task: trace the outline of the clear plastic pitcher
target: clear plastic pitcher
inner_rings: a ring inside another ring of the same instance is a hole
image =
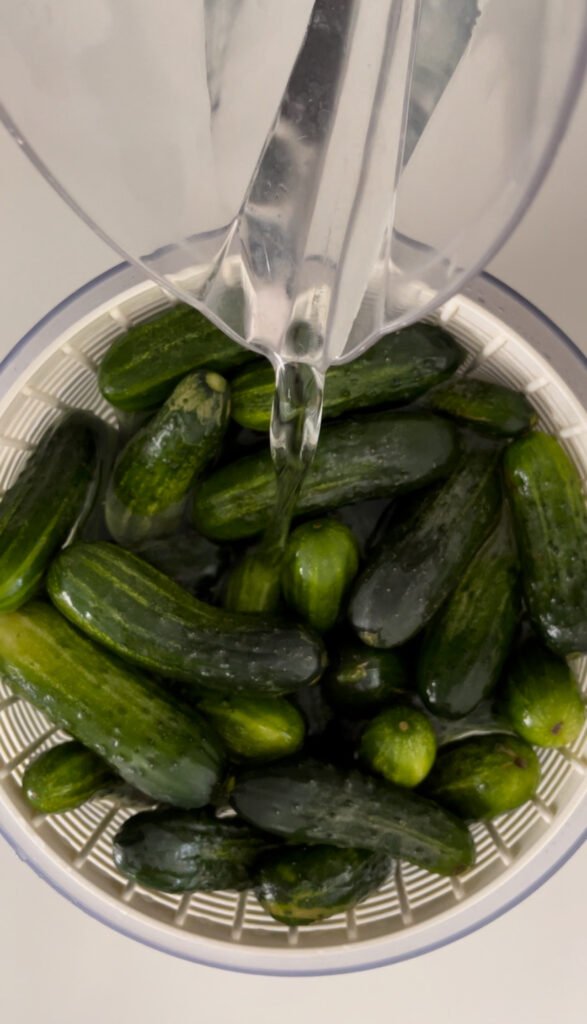
[[[74,0],[5,0],[0,11],[0,84],[6,125],[48,180],[77,212],[121,253],[180,298],[193,303],[237,339],[283,359],[311,362],[320,367],[352,358],[384,332],[418,319],[451,295],[491,256],[523,212],[546,170],[569,115],[581,79],[587,38],[587,6],[583,0],[264,0],[90,0],[81,6]]]

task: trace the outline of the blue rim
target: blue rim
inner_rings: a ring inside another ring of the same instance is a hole
[[[338,968],[325,968],[316,970],[258,969],[224,964],[180,953],[135,934],[129,929],[122,928],[71,895],[37,863],[24,854],[18,843],[0,826],[0,835],[17,855],[33,870],[35,874],[69,902],[95,920],[124,936],[165,954],[202,966],[229,971],[233,973],[277,977],[310,977],[357,973],[391,965],[417,958],[465,938],[501,917],[537,891],[580,849],[587,837],[587,827],[578,837],[541,876],[497,909],[469,926],[442,939],[401,955],[385,957],[368,963]],[[129,269],[129,264],[121,263],[99,275],[69,295],[36,323],[15,345],[0,364],[0,373],[6,370],[34,337],[74,303],[100,285],[114,279]],[[527,311],[557,337],[580,362],[587,369],[587,357],[569,337],[548,317],[526,298],[490,274],[484,273],[478,276]]]

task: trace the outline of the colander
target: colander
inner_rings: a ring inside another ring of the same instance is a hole
[[[151,892],[121,877],[111,862],[111,839],[123,820],[136,809],[112,799],[98,799],[63,815],[34,814],[21,797],[20,781],[29,758],[65,738],[38,710],[14,696],[0,680],[0,831],[20,856],[57,889],[84,910],[120,932],[166,952],[204,964],[255,973],[305,975],[344,972],[386,964],[421,954],[470,932],[507,910],[548,878],[580,846],[587,821],[586,730],[570,749],[539,751],[543,776],[536,798],[514,812],[472,828],[478,854],[474,867],[458,879],[435,876],[400,862],[384,887],[352,911],[302,929],[284,927],[266,915],[251,893],[221,892],[178,896]],[[173,300],[156,284],[142,280],[134,269],[123,266],[88,284],[47,315],[9,354],[0,368],[0,488],[9,487],[30,451],[50,423],[72,406],[91,409],[116,426],[116,413],[102,400],[97,385],[96,367],[110,343],[130,326],[168,307]],[[545,428],[558,436],[587,481],[587,360],[559,330],[519,297],[485,274],[440,309],[436,316],[470,353],[466,369],[478,376],[510,384],[528,394]],[[574,665],[584,690],[587,685],[587,659],[581,657]]]

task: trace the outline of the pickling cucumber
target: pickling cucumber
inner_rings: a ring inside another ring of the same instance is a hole
[[[363,355],[344,365],[330,367],[326,376],[323,405],[323,417],[327,419],[337,417],[350,411],[379,405],[411,401],[453,374],[464,358],[464,353],[452,337],[439,327],[421,323],[382,338]],[[269,428],[275,383],[275,373],[268,363],[240,370],[233,380],[232,416],[241,426],[263,432]]]
[[[518,807],[533,797],[540,781],[540,764],[532,747],[519,737],[503,734],[475,736],[440,748],[434,766],[424,785],[426,794],[463,818],[478,820],[489,819]]]
[[[454,590],[428,629],[418,655],[416,672],[419,693],[430,710],[440,717],[459,718],[466,715],[495,689],[515,632],[519,613],[519,597],[517,555],[508,521],[505,517],[474,558]]]
[[[213,724],[229,753],[239,759],[271,761],[292,755],[302,746],[305,732],[304,721],[299,711],[284,698],[253,696],[238,694],[229,697],[213,696],[205,698],[199,705],[200,710]]]
[[[293,530],[288,539],[285,550],[281,575],[282,590],[287,603],[298,616],[320,632],[325,632],[333,627],[340,615],[343,600],[358,570],[359,564],[358,546],[351,529],[333,519],[321,519],[303,523]]]
[[[578,470],[556,438],[541,432],[536,432],[516,441],[507,448],[504,458],[504,470],[506,489],[511,506],[519,551],[525,597],[532,622],[549,647],[563,655],[587,651],[587,509]]]
[[[162,403],[171,393],[176,385],[187,373],[202,368],[222,373],[255,358],[255,353],[241,346],[226,336],[200,313],[189,306],[180,305],[146,322],[133,326],[123,335],[115,340],[101,362],[99,372],[99,385],[104,398],[118,408],[128,411],[151,409]]]
[[[565,660],[552,652],[537,640],[528,640],[515,654],[508,667],[500,700],[500,707],[517,733],[530,743],[545,747],[556,747],[569,745],[579,736],[585,720],[585,707],[577,682]]]
[[[464,377],[433,389],[427,397],[427,404],[437,412],[444,413],[458,420],[469,423],[479,429],[500,436],[513,436],[530,430],[537,423],[537,414],[526,397],[521,393],[495,383]]]
[[[222,753],[210,725],[194,712],[186,713],[148,678],[105,652],[79,633],[50,605],[34,601],[25,608],[0,616],[0,670],[15,693],[29,700],[53,721],[106,761],[123,779],[154,799],[184,807],[200,807],[208,802],[222,767]]]
[[[435,760],[437,743],[434,729],[427,717],[421,711],[406,705],[398,705],[381,712],[369,722],[361,737],[360,756],[368,766],[389,781],[397,785],[411,788],[420,784],[430,771]]]
[[[358,580],[349,607],[350,621],[363,642],[374,647],[389,648],[405,643],[428,623],[457,584],[464,570],[493,525],[500,507],[501,491],[496,468],[497,453],[492,450],[465,453],[454,473],[442,487],[423,499],[414,514],[391,529],[381,547]]]
[[[113,856],[115,865],[122,874],[143,886],[169,893],[222,890],[241,890],[249,887],[253,880],[253,867],[259,855],[270,848],[273,843],[245,823],[232,818],[217,818],[208,810],[193,812],[170,809],[141,812],[127,819],[115,836],[113,842]]]
[[[148,539],[133,547],[133,552],[195,596],[206,599],[219,580],[228,563],[229,553],[226,547],[222,547],[187,528],[168,537]]]
[[[335,707],[345,710],[363,710],[367,714],[372,710],[376,710],[395,698],[405,690],[407,685],[407,675],[404,663],[396,651],[370,648],[360,642],[339,637],[333,645],[329,668],[324,678],[323,685],[328,698]]]
[[[457,454],[457,435],[450,422],[429,414],[395,413],[383,412],[359,417],[326,426],[323,430],[315,457],[302,486],[295,514],[315,513],[366,498],[381,497],[418,488],[447,475],[453,467]],[[232,540],[257,534],[263,529],[276,500],[275,474],[269,450],[237,460],[219,469],[197,486],[193,507],[193,523],[201,533],[215,540]]]
[[[73,545],[61,553],[52,565],[47,582],[49,595],[58,609],[81,630],[122,658],[162,676],[192,684],[198,689],[233,693],[237,691],[269,695],[293,691],[318,679],[325,665],[325,652],[319,638],[304,626],[261,617],[233,614],[201,602],[134,554],[107,543]]]
[[[471,836],[463,823],[433,802],[419,795],[357,772],[346,773],[332,766],[310,760],[294,765],[279,764],[248,773],[237,780],[230,798],[234,808],[246,821],[270,833],[301,843],[323,843],[345,848],[369,849],[404,858],[433,872],[450,874],[462,871],[473,863],[474,848]]]
[[[96,480],[96,442],[90,419],[84,413],[71,413],[43,436],[38,446],[29,456],[22,471],[0,501],[0,612],[15,610],[32,597],[38,590],[50,559],[65,541],[82,511]]]
[[[130,440],[117,458],[110,480],[106,500],[106,521],[111,534],[120,544],[131,545],[150,537],[157,537],[170,533],[179,526],[188,492],[195,479],[217,454],[227,421],[229,409],[229,390],[226,381],[215,372],[204,370],[189,374],[179,383],[162,407]]]
[[[71,740],[50,748],[39,755],[26,767],[22,781],[22,790],[28,804],[36,811],[47,814],[64,812],[77,807],[100,794],[114,792],[120,785],[120,779],[103,759],[76,740]]]
[[[289,926],[304,926],[349,910],[384,883],[391,870],[391,859],[384,854],[360,849],[342,849],[325,845],[289,847],[273,851],[263,857],[257,869],[254,892],[262,907],[275,919]]]

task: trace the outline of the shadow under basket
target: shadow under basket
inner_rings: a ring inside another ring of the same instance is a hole
[[[401,862],[383,887],[352,911],[302,929],[288,928],[266,915],[252,894],[224,892],[178,896],[154,893],[128,882],[116,871],[111,858],[111,837],[134,808],[111,799],[95,800],[72,812],[53,816],[35,815],[22,799],[20,783],[25,766],[34,755],[65,738],[39,711],[11,694],[9,687],[0,680],[0,830],[11,845],[45,879],[84,910],[123,933],[162,950],[200,963],[249,972],[304,975],[350,971],[398,961],[427,951],[470,932],[514,905],[551,875],[582,842],[587,816],[586,729],[570,749],[539,751],[543,777],[536,798],[513,812],[472,828],[478,854],[474,867],[457,879],[438,877]],[[46,427],[71,406],[90,409],[116,425],[116,413],[103,401],[97,386],[97,365],[113,339],[135,324],[170,306],[170,297],[156,285],[141,280],[135,271],[124,266],[91,283],[54,310],[10,352],[0,369],[0,488],[7,489]],[[587,366],[584,358],[568,339],[526,302],[485,275],[440,310],[437,318],[469,352],[476,376],[505,383],[524,392],[535,406],[542,426],[560,439],[587,482]],[[574,661],[584,692],[587,685],[587,658]]]

